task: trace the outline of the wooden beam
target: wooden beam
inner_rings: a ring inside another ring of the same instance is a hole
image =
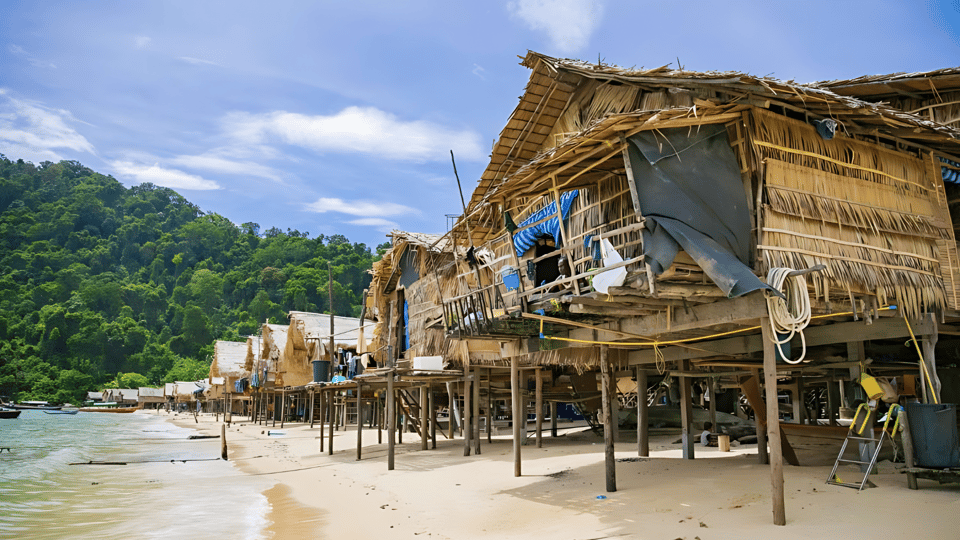
[[[737,298],[694,306],[687,310],[676,310],[672,316],[672,320],[668,321],[666,313],[621,321],[619,331],[646,336],[654,336],[667,333],[698,329],[721,324],[736,324],[751,323],[757,320],[766,307],[766,301],[761,292],[757,291]]]
[[[863,341],[882,339],[893,339],[910,336],[903,319],[897,317],[878,319],[868,326],[864,321],[835,323],[807,328],[804,332],[808,347],[848,342],[852,340]],[[660,348],[664,361],[673,361],[687,359],[707,358],[715,356],[731,356],[753,354],[763,350],[763,341],[760,335],[752,334],[716,340],[691,342],[688,348],[669,346]],[[632,351],[628,356],[630,365],[653,363],[657,360],[653,350]],[[935,328],[929,319],[925,319],[921,322],[915,323],[914,330],[917,335],[928,335]],[[792,346],[800,347],[799,336],[795,342],[791,342]],[[680,318],[683,313],[675,312],[676,318]],[[785,370],[790,366],[782,366]]]
[[[363,419],[362,410],[362,388],[358,379],[357,384],[356,395],[357,421],[357,461],[361,460],[362,456],[362,436],[363,426],[362,417]]]

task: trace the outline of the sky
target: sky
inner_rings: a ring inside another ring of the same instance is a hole
[[[0,155],[33,162],[74,160],[131,186],[146,182],[173,188],[206,212],[219,214],[234,222],[327,235],[339,234],[372,247],[384,241],[390,229],[432,233],[446,232],[447,216],[463,213],[450,157],[452,149],[467,201],[487,163],[492,146],[517,103],[530,74],[517,58],[532,50],[552,56],[633,67],[681,66],[692,71],[732,70],[802,82],[960,66],[960,0],[883,0],[674,2],[562,0],[346,2],[342,1],[72,1],[0,0]]]

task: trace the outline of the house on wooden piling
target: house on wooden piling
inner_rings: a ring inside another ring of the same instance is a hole
[[[538,366],[601,372],[606,430],[617,404],[610,392],[616,376],[634,375],[644,390],[648,379],[672,376],[680,383],[685,458],[693,458],[692,381],[739,388],[754,402],[764,460],[766,431],[772,433],[770,459],[778,463],[790,444],[779,427],[778,386],[790,389],[797,404],[810,389],[821,389],[822,401],[812,410],[800,405],[791,422],[821,418],[832,423],[841,408],[835,386],[846,380],[846,407],[853,404],[859,371],[903,373],[903,362],[918,363],[917,353],[903,347],[904,339],[916,334],[931,381],[916,389],[918,395],[937,393],[935,347],[939,330],[960,322],[960,264],[944,180],[943,164],[960,163],[960,132],[955,127],[884,104],[867,102],[817,85],[804,85],[740,73],[698,72],[660,68],[644,70],[558,59],[531,52],[521,61],[532,73],[523,96],[500,136],[465,213],[449,234],[459,252],[471,252],[459,267],[458,283],[475,283],[468,292],[443,299],[446,336],[466,347],[472,363],[511,366],[515,418],[520,415],[518,369]],[[790,297],[792,309],[810,320],[805,331],[775,346],[770,320],[787,323],[783,309],[768,307],[767,297]],[[645,456],[646,399],[638,399],[638,451]],[[493,359],[472,353],[491,348],[483,342],[496,342],[500,353]]]
[[[244,383],[249,381],[250,371],[246,367],[249,346],[247,341],[237,342],[219,340],[215,342],[214,357],[211,363],[208,381],[212,386],[208,399],[221,401],[219,409],[225,412],[240,412],[244,407],[244,403],[250,400],[249,384]]]
[[[160,388],[140,387],[138,390],[138,402],[142,409],[158,409],[162,408],[165,402],[164,392],[164,388]]]

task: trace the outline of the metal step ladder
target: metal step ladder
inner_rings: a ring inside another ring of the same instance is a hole
[[[854,488],[859,492],[866,486],[871,472],[875,466],[884,441],[888,438],[892,442],[899,425],[899,413],[902,408],[898,405],[891,405],[878,440],[873,437],[873,427],[870,421],[874,410],[865,403],[859,406],[852,421],[841,449],[826,483],[845,487]],[[875,442],[876,446],[869,461],[842,459],[848,445],[851,440],[859,442]],[[844,482],[837,475],[837,470],[841,463],[855,464],[866,467],[860,480],[855,482]],[[890,421],[895,415],[896,419],[891,428]],[[869,437],[864,436],[865,432],[869,433]]]

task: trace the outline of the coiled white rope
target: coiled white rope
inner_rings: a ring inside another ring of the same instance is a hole
[[[773,342],[777,344],[776,348],[780,357],[786,362],[792,364],[798,364],[804,359],[806,352],[806,345],[803,331],[809,323],[811,318],[811,305],[805,278],[801,273],[790,278],[789,274],[794,271],[789,268],[770,268],[767,277],[767,284],[782,293],[786,299],[766,292],[770,322],[773,333],[771,338]],[[786,358],[780,346],[790,341],[796,333],[800,335],[802,344],[802,352],[799,359],[793,360]],[[777,337],[781,334],[787,334],[782,340]]]

